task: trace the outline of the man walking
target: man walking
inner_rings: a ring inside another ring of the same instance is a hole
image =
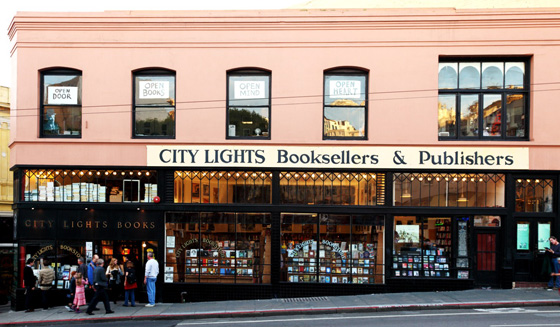
[[[25,305],[26,313],[35,311],[32,306],[32,293],[35,289],[37,279],[36,278],[33,272],[34,259],[29,258],[26,263],[24,270],[24,275],[25,297]]]
[[[557,261],[560,256],[560,244],[554,235],[549,238],[550,244],[550,249],[545,250],[551,254],[551,266],[553,274],[559,273],[560,269],[560,263]],[[552,275],[548,283],[548,290],[552,290],[553,287],[560,288],[560,277],[556,275]]]
[[[97,259],[96,264],[97,266],[93,272],[93,288],[95,293],[93,298],[88,307],[86,313],[89,315],[93,315],[93,310],[96,306],[99,301],[102,300],[105,306],[106,314],[115,313],[111,310],[108,296],[106,290],[108,286],[108,280],[103,267],[104,259]]]
[[[146,284],[147,289],[148,301],[149,302],[145,307],[155,307],[155,300],[156,290],[155,285],[159,271],[159,267],[158,263],[154,258],[153,252],[147,252],[148,262],[146,263],[144,284]]]

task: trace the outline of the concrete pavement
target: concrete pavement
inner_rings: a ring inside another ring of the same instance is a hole
[[[94,316],[69,312],[63,307],[57,307],[44,311],[40,309],[30,313],[19,311],[0,310],[0,324],[8,326],[18,326],[47,323],[52,324],[84,321],[91,319],[110,321],[137,319],[149,320],[160,319],[196,319],[209,318],[310,314],[389,311],[431,309],[486,308],[560,305],[560,297],[558,291],[549,291],[542,289],[514,289],[510,290],[494,289],[476,289],[465,291],[396,293],[325,297],[233,301],[182,303],[162,303],[150,308],[143,303],[137,303],[135,307],[123,307],[121,302],[117,305],[112,305],[113,314],[105,314],[102,303],[97,306],[102,310],[94,312]]]

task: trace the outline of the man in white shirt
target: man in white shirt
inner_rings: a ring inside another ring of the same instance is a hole
[[[154,258],[153,252],[147,252],[148,262],[146,263],[144,285],[145,283],[147,288],[148,302],[145,307],[151,307],[155,306],[155,296],[156,292],[155,285],[156,280],[159,273],[159,267],[158,263]]]

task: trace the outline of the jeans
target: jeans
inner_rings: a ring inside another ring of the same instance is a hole
[[[125,290],[124,299],[124,305],[127,306],[130,298],[130,300],[131,306],[135,306],[135,289],[128,289],[130,290]]]
[[[155,304],[155,296],[156,292],[155,283],[157,278],[153,277],[155,278],[146,278],[147,282],[146,284],[147,288],[148,302],[153,305]]]
[[[555,287],[560,288],[560,276],[551,276],[551,277],[548,283],[548,287]],[[558,273],[560,270],[560,264],[557,259],[558,258],[553,258],[551,259],[552,265],[552,269],[554,273]]]

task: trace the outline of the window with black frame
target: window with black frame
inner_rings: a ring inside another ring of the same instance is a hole
[[[271,76],[270,72],[262,70],[236,70],[228,72],[227,77],[228,88],[227,109],[227,138],[255,138],[270,139],[270,119],[271,113],[270,90],[270,80]]]
[[[56,69],[41,72],[41,81],[42,87],[41,98],[41,120],[40,127],[41,137],[64,137],[77,138],[81,137],[82,107],[82,72],[71,69]]]
[[[361,70],[351,69],[337,69],[324,72],[324,111],[323,139],[354,139],[361,140],[366,139],[367,128],[366,124],[367,120],[368,96],[367,91],[368,87],[367,82],[367,72]]]
[[[271,236],[270,232],[271,220],[269,213],[244,213],[210,212],[195,213],[191,212],[168,212],[166,216],[166,243],[167,247],[165,264],[166,282],[211,283],[262,284],[269,284],[271,280]]]
[[[281,281],[293,283],[363,284],[384,284],[384,216],[304,213],[281,213]]]
[[[139,138],[175,138],[176,95],[175,86],[175,72],[164,70],[142,70],[134,73],[134,117],[133,136]]]
[[[528,102],[529,89],[528,58],[489,59],[474,59],[459,60],[451,58],[440,59],[438,78],[439,97],[438,106],[438,135],[440,140],[471,139],[506,140],[526,140],[528,136],[528,121],[529,111]]]

